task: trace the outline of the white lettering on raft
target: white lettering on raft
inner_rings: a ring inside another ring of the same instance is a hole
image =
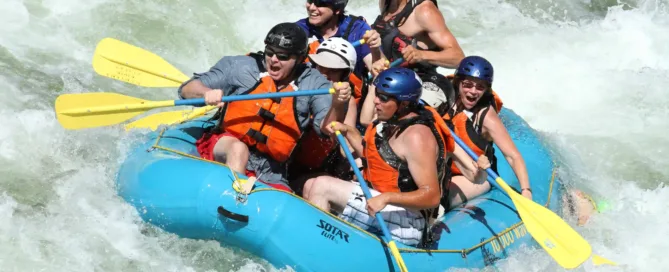
[[[510,246],[517,240],[527,235],[527,231],[525,225],[520,225],[520,226],[500,236],[496,239],[494,239],[490,242],[495,254]]]

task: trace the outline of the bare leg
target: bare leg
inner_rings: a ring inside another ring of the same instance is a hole
[[[452,176],[451,182],[448,189],[448,199],[451,207],[456,206],[471,199],[484,193],[490,190],[490,183],[486,181],[482,183],[473,183],[462,175]]]
[[[565,203],[563,206],[563,212],[576,216],[578,219],[578,225],[581,226],[585,225],[589,219],[596,211],[593,204],[585,193],[579,190],[575,189],[569,189],[563,196],[563,203]],[[568,193],[571,197],[571,202],[567,201]]]
[[[241,173],[245,173],[246,167],[248,161],[249,153],[248,147],[242,142],[236,138],[231,136],[225,136],[221,137],[214,147],[213,151],[214,155],[214,159],[219,162],[225,163],[234,171]]]
[[[326,173],[320,172],[314,172],[312,173],[304,174],[300,175],[293,179],[289,181],[289,184],[291,188],[295,191],[295,193],[306,199],[307,191],[306,181],[310,179],[315,178],[319,176],[326,175]]]
[[[316,206],[326,211],[334,210],[337,213],[342,213],[351,195],[351,193],[355,185],[353,183],[328,176],[321,176],[310,179],[306,182],[304,189],[304,195],[307,200]]]

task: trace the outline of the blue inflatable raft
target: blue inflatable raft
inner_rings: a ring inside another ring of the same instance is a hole
[[[237,247],[265,259],[279,269],[288,266],[297,271],[400,271],[380,238],[349,224],[326,212],[315,207],[296,195],[274,189],[258,182],[249,195],[240,194],[233,187],[234,175],[226,165],[200,159],[194,144],[201,136],[204,128],[214,124],[203,119],[199,119],[149,134],[147,139],[135,147],[121,166],[117,178],[118,194],[137,209],[142,219],[167,231],[185,238],[218,240],[223,246]],[[538,246],[524,226],[511,200],[501,191],[495,189],[447,212],[431,226],[435,241],[427,248],[416,248],[397,243],[409,271],[443,271],[450,268],[481,268],[492,264],[522,245]],[[501,111],[501,117],[526,162],[535,201],[557,211],[561,203],[561,187],[556,177],[556,169],[548,151],[534,131],[518,116],[507,108]],[[512,187],[519,189],[518,181],[497,147],[498,173]]]

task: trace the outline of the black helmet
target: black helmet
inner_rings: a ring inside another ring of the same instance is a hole
[[[347,6],[348,0],[308,0],[307,3],[312,4],[312,3],[319,7],[331,7],[333,11],[344,11],[345,7]]]
[[[332,3],[332,9],[335,11],[343,11],[347,5],[348,1],[349,0],[333,0]],[[327,2],[329,1],[324,1]]]
[[[282,49],[297,55],[306,55],[308,48],[308,39],[305,31],[300,26],[295,23],[289,22],[278,24],[271,29],[264,40],[264,45]]]

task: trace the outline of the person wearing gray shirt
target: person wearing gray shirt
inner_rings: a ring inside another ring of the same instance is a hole
[[[332,84],[316,69],[310,68],[303,63],[307,52],[307,37],[303,30],[295,23],[280,23],[272,28],[265,39],[265,49],[263,55],[253,54],[246,56],[225,56],[206,72],[195,75],[189,80],[181,85],[178,90],[179,97],[183,99],[200,98],[204,97],[207,105],[223,106],[221,100],[223,96],[244,95],[264,85],[271,85],[275,91],[283,89],[290,85],[297,91],[330,88],[334,88],[335,94],[294,97],[294,117],[301,135],[311,123],[316,132],[321,135],[332,133],[328,126],[332,121],[344,121],[351,90],[339,84]],[[276,188],[290,191],[286,177],[286,161],[278,161],[265,152],[245,142],[249,146],[246,173],[253,173],[262,181]],[[203,158],[224,162],[234,160],[244,155],[214,148],[224,133],[213,131],[198,141],[198,150]],[[279,126],[288,126],[281,120],[266,121],[279,124]],[[231,104],[243,101],[227,103],[228,111]],[[264,84],[268,77],[272,83]],[[215,154],[225,152],[223,156]],[[250,118],[260,115],[255,113]],[[313,116],[313,123],[309,118]]]

